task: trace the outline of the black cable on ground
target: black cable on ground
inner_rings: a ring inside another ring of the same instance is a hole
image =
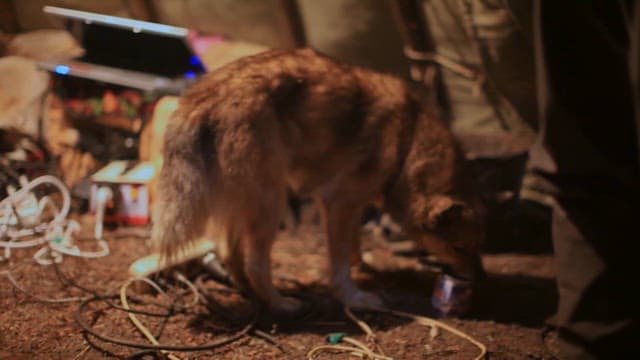
[[[219,315],[224,319],[234,324],[247,321],[248,317],[234,318],[222,307],[207,294],[209,291],[238,294],[251,302],[252,308],[259,309],[244,327],[234,334],[209,343],[198,345],[155,344],[131,341],[102,334],[94,330],[93,325],[90,325],[82,315],[87,306],[92,303],[100,301],[110,308],[130,313],[162,318],[154,336],[159,338],[164,330],[167,322],[171,316],[178,312],[183,312],[187,310],[176,304],[177,299],[191,292],[186,290],[175,298],[170,305],[130,295],[125,295],[134,303],[160,307],[166,311],[156,312],[127,308],[116,303],[112,300],[119,298],[117,293],[108,293],[89,288],[78,283],[63,272],[55,261],[52,265],[57,278],[63,286],[75,288],[89,295],[63,299],[65,301],[79,301],[80,303],[75,313],[75,320],[82,330],[83,337],[88,345],[103,354],[116,357],[121,357],[103,348],[90,339],[90,336],[103,342],[128,347],[143,349],[126,356],[126,358],[137,359],[147,356],[164,357],[161,351],[182,351],[187,352],[209,350],[231,343],[245,336],[254,336],[262,339],[278,348],[284,355],[288,352],[276,338],[263,331],[256,329],[256,325],[262,314],[260,303],[251,295],[233,288],[211,289],[205,289],[202,282],[203,278],[199,277],[195,282],[194,288],[202,297],[205,307],[210,311]],[[43,299],[22,288],[14,281],[9,272],[5,273],[16,289],[39,301],[53,302],[57,299]],[[315,306],[307,307],[304,318],[308,318],[314,314]],[[105,310],[101,308],[93,319],[94,324]],[[293,281],[299,288],[305,288],[299,282]]]
[[[169,318],[176,313],[176,300],[168,305],[142,299],[131,295],[126,296],[135,303],[158,306],[166,310],[165,312],[153,312],[126,308],[115,303],[111,300],[118,298],[118,293],[103,293],[79,284],[64,274],[56,263],[53,263],[54,272],[62,285],[77,288],[90,296],[74,297],[72,301],[81,301],[75,312],[75,320],[82,330],[83,336],[88,345],[104,354],[115,357],[119,356],[99,346],[89,339],[90,336],[104,342],[132,348],[143,349],[126,357],[129,358],[140,358],[147,355],[158,355],[158,351],[180,351],[187,352],[209,350],[231,343],[251,333],[268,341],[284,352],[282,346],[272,337],[262,332],[253,332],[259,316],[259,312],[240,330],[234,334],[208,343],[199,345],[153,344],[131,341],[102,334],[94,330],[92,325],[89,325],[82,315],[83,311],[89,304],[99,301],[116,310],[143,315],[162,318],[160,325],[156,332],[156,338],[160,337]],[[7,276],[15,288],[38,301],[51,302],[57,299],[44,299],[20,287],[7,272]],[[221,307],[214,307],[213,309],[220,311]],[[253,300],[253,306],[258,304]],[[98,314],[94,321],[100,318]],[[199,288],[195,290],[202,292]],[[183,295],[189,293],[185,291]]]
[[[85,331],[91,335],[102,341],[124,346],[142,349],[154,350],[183,351],[187,352],[192,351],[196,351],[209,350],[230,343],[239,339],[248,333],[255,326],[256,320],[255,318],[242,329],[235,334],[206,344],[196,345],[186,345],[164,344],[155,345],[147,343],[135,342],[109,336],[96,332],[91,326],[87,324],[85,320],[82,316],[82,312],[87,305],[95,301],[103,300],[99,298],[92,298],[82,301],[76,310],[75,315],[75,319],[78,325]]]
[[[63,274],[55,262],[53,264],[54,270],[58,278],[64,285],[73,287],[90,294],[95,298],[103,300],[112,308],[122,311],[142,315],[154,317],[169,317],[175,313],[175,309],[173,305],[166,305],[154,301],[144,300],[138,297],[130,295],[126,296],[135,303],[142,304],[152,305],[168,310],[164,313],[133,309],[127,309],[109,300],[118,297],[117,294],[112,294],[100,293],[97,291],[86,287],[79,284],[72,279]]]
[[[204,302],[205,307],[210,310],[214,310],[217,314],[222,316],[225,320],[233,323],[237,323],[237,320],[228,315],[221,306],[214,301],[211,301],[208,292],[209,289],[204,289],[203,278],[204,277],[200,276],[195,280],[194,284],[196,288],[200,293]],[[274,337],[265,332],[254,327],[249,332],[249,334],[262,339],[275,346],[285,355],[287,352],[283,345]],[[255,297],[244,295],[249,300],[254,308],[261,309],[261,306]],[[257,324],[258,317],[257,314],[254,318]],[[240,292],[236,290],[237,294],[241,294]],[[220,289],[213,289],[214,292]],[[260,309],[258,313],[263,313]]]

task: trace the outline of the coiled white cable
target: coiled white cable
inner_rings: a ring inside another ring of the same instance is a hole
[[[35,179],[31,182],[21,179],[22,188],[18,191],[10,191],[10,195],[0,202],[0,209],[4,210],[0,222],[0,239],[9,238],[9,240],[0,240],[0,247],[4,247],[4,259],[8,259],[11,254],[11,249],[32,247],[44,244],[48,244],[36,252],[33,257],[38,264],[45,265],[50,265],[54,262],[59,263],[62,259],[62,254],[79,257],[90,258],[96,258],[105,256],[109,254],[109,248],[107,243],[102,237],[103,222],[106,203],[114,196],[110,188],[100,187],[98,194],[98,211],[95,232],[99,250],[95,251],[81,251],[79,247],[73,244],[73,240],[80,230],[80,225],[74,220],[67,221],[71,203],[71,196],[65,184],[56,177],[49,175],[45,175]],[[43,184],[51,184],[58,188],[62,196],[62,207],[60,211],[55,204],[49,197],[45,196],[38,202],[31,190]],[[46,223],[41,223],[41,218],[47,206],[56,214],[52,220]],[[39,236],[34,239],[22,240],[24,237]],[[22,208],[16,207],[23,204]]]
[[[63,197],[63,205],[61,210],[60,210],[52,221],[58,223],[64,221],[69,213],[71,202],[70,192],[62,181],[51,175],[44,175],[35,179],[24,186],[19,190],[1,201],[0,202],[0,208],[9,205],[11,206],[25,200],[28,196],[32,195],[31,190],[43,184],[48,184],[53,185],[58,188]]]

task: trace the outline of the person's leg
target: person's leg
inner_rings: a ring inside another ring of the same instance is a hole
[[[553,235],[558,275],[559,300],[557,319],[563,355],[567,358],[612,357],[640,352],[640,348],[633,343],[638,339],[637,316],[638,297],[633,289],[638,282],[634,278],[635,244],[640,238],[636,223],[640,220],[640,182],[636,127],[629,68],[629,30],[623,6],[616,1],[541,1],[535,3],[534,18],[541,127],[539,139],[531,151],[530,168],[548,181],[549,191],[554,197]]]
[[[573,198],[569,199],[561,198],[554,208],[552,233],[557,260],[559,301],[556,319],[563,353],[568,358],[589,359],[589,355],[600,358],[615,358],[614,354],[640,353],[640,349],[635,343],[638,338],[637,310],[638,298],[634,294],[638,281],[634,277],[638,269],[632,269],[632,242],[637,241],[637,230],[633,229],[634,219],[640,212],[637,205],[628,204],[624,198],[604,197],[589,199]],[[620,254],[626,251],[629,255]]]

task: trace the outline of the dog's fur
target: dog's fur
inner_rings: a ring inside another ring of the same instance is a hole
[[[461,172],[461,154],[446,125],[435,118],[422,99],[397,78],[335,61],[310,49],[271,51],[238,60],[210,74],[187,90],[168,125],[164,145],[164,163],[160,174],[154,218],[153,239],[165,256],[172,256],[208,229],[217,230],[224,239],[226,264],[235,280],[249,288],[273,310],[291,312],[300,308],[299,300],[281,296],[271,283],[270,250],[286,208],[287,189],[314,196],[322,209],[328,237],[331,285],[337,297],[350,306],[375,307],[383,305],[376,295],[359,290],[350,276],[350,261],[358,246],[357,236],[363,207],[382,198],[385,210],[401,221],[409,235],[420,240],[429,251],[439,256],[460,274],[472,275],[478,266],[477,243],[482,234],[481,224],[469,201],[470,197]]]

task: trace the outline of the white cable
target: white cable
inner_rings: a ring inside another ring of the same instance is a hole
[[[97,258],[106,256],[110,253],[108,243],[103,240],[97,240],[97,243],[100,249],[101,250],[95,251],[82,251],[76,246],[70,247],[64,247],[59,245],[55,243],[50,243],[50,248],[55,251],[59,253],[77,257],[90,258]]]
[[[0,241],[0,247],[15,249],[20,248],[26,248],[35,246],[43,244],[47,241],[44,237],[36,238],[38,239],[28,240],[18,241],[19,237],[15,237],[10,241]]]
[[[4,247],[4,254],[1,258],[0,256],[0,261],[4,261],[9,259],[11,255],[11,250],[12,248],[8,246]],[[14,241],[18,241],[16,240],[11,240]]]
[[[14,204],[27,199],[28,196],[33,195],[30,191],[40,185],[48,183],[54,185],[61,193],[63,197],[63,204],[62,209],[58,213],[52,222],[60,223],[66,219],[70,209],[71,201],[70,192],[64,183],[56,177],[49,175],[44,175],[35,179],[21,188],[21,189],[10,195],[6,198],[0,201],[0,207],[10,204]]]
[[[42,238],[23,241],[15,241],[19,238],[27,236],[32,236],[42,231],[53,224],[58,224],[63,222],[69,212],[71,200],[69,191],[64,183],[55,177],[50,175],[45,175],[37,178],[30,182],[24,177],[19,178],[22,188],[17,191],[12,187],[8,187],[9,196],[0,201],[0,208],[4,208],[0,238],[9,237],[12,241],[0,241],[0,246],[7,248],[25,248],[39,245],[45,243],[46,239]],[[43,184],[52,184],[58,188],[62,194],[63,198],[63,205],[61,211],[57,211],[58,209],[50,198],[45,196],[38,202],[31,190]],[[50,224],[39,224],[42,212],[48,204],[55,211],[56,215]],[[27,228],[11,229],[10,225],[27,225]],[[14,207],[18,204],[23,204],[22,209]],[[25,224],[24,217],[29,219]],[[29,202],[25,207],[24,202]],[[11,219],[13,215],[16,219]]]
[[[96,220],[95,231],[95,239],[102,239],[103,229],[103,224],[106,207],[107,202],[113,198],[113,194],[112,189],[108,187],[103,186],[98,189],[97,198]]]
[[[41,216],[44,212],[45,208],[48,205],[55,214],[60,213],[60,211],[56,205],[51,198],[47,196],[43,196],[38,203],[38,211]]]
[[[55,262],[56,263],[60,263],[62,260],[62,256],[59,252],[53,251],[50,247],[46,246],[39,249],[33,256],[34,261],[40,265],[46,266],[51,265]]]
[[[0,201],[0,209],[4,209],[0,218],[0,239],[10,238],[8,241],[0,240],[0,247],[4,247],[4,258],[0,257],[0,261],[10,258],[11,249],[31,247],[47,243],[47,245],[36,252],[33,257],[36,262],[41,265],[50,265],[54,262],[59,263],[62,259],[63,254],[79,257],[90,258],[102,257],[109,254],[108,243],[102,238],[103,230],[103,221],[106,204],[114,195],[109,187],[101,187],[98,192],[98,204],[95,234],[99,250],[95,251],[82,251],[78,246],[73,244],[73,240],[80,230],[80,225],[74,220],[67,221],[66,218],[69,213],[71,198],[69,191],[64,183],[54,176],[44,175],[30,182],[24,177],[19,180],[23,188],[17,191],[12,188],[8,188],[9,196]],[[58,210],[57,205],[46,195],[38,201],[32,190],[43,184],[52,184],[60,190],[63,198],[62,210]],[[51,221],[42,224],[42,216],[47,206],[56,214]],[[20,240],[24,237],[39,236],[38,238],[26,240]]]
[[[67,223],[66,228],[62,227],[55,227],[49,232],[45,236],[51,249],[59,253],[77,257],[90,258],[94,258],[103,257],[109,254],[109,248],[107,242],[100,238],[95,238],[100,249],[97,251],[82,251],[77,245],[72,244],[72,240],[80,230],[80,226],[76,221],[72,220]],[[99,225],[96,222],[96,227]]]

